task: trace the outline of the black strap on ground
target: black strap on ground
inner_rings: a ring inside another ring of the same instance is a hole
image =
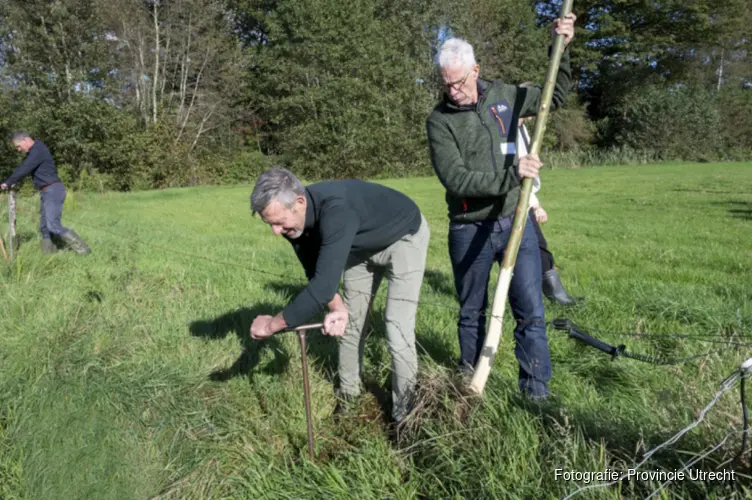
[[[704,357],[723,350],[714,351],[684,358],[668,359],[629,352],[624,344],[616,346],[611,345],[590,335],[585,328],[575,324],[566,318],[556,318],[551,323],[554,329],[567,331],[570,338],[574,338],[611,356],[612,361],[618,357],[624,357],[640,361],[657,365],[673,365],[689,361],[697,358]]]

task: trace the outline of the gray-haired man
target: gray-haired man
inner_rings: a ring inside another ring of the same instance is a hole
[[[485,339],[489,274],[494,262],[501,260],[510,237],[513,218],[519,198],[522,177],[535,178],[542,163],[536,155],[518,156],[515,146],[518,118],[537,114],[542,90],[481,79],[472,46],[464,40],[454,38],[446,41],[439,49],[438,64],[444,87],[443,99],[430,114],[426,124],[432,164],[437,175],[446,190],[446,201],[450,220],[448,244],[456,288],[461,307],[458,323],[458,334],[460,345],[460,370],[468,372],[477,364]],[[518,385],[521,391],[535,397],[546,397],[549,393],[548,383],[551,377],[551,364],[546,332],[541,285],[540,253],[532,223],[528,219],[524,229],[509,291],[509,300],[517,325],[514,331],[516,343],[515,352],[519,365]],[[570,81],[569,53],[565,52],[562,56],[552,102],[554,108],[560,107],[565,101]],[[563,19],[554,21],[554,32],[563,35],[567,44],[574,35],[575,14],[570,14]]]
[[[34,187],[40,191],[40,231],[42,235],[41,248],[44,253],[52,253],[58,250],[50,237],[54,236],[58,237],[80,255],[86,255],[90,253],[90,249],[76,232],[61,225],[63,205],[66,197],[66,189],[58,174],[53,158],[45,144],[41,141],[33,138],[25,132],[17,132],[12,135],[11,140],[18,152],[28,153],[24,161],[0,186],[0,189],[5,190],[19,182],[24,176],[32,174]]]
[[[264,339],[283,329],[301,325],[328,306],[329,311],[324,320],[324,333],[342,337],[339,347],[340,396],[349,399],[359,394],[361,367],[365,338],[363,332],[369,308],[383,276],[387,278],[386,330],[393,369],[392,380],[393,420],[399,424],[409,412],[417,375],[417,358],[414,328],[430,233],[429,226],[414,202],[404,194],[381,185],[357,180],[325,181],[305,187],[291,172],[274,167],[260,175],[251,196],[251,208],[271,227],[274,234],[283,236],[292,244],[310,283],[276,316],[258,316],[250,327],[253,339]],[[344,271],[342,297],[337,292]]]

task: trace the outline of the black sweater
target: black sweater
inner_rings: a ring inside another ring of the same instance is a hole
[[[53,158],[45,144],[39,140],[35,140],[34,144],[30,149],[26,158],[23,162],[4,183],[10,186],[17,184],[24,177],[29,174],[33,174],[33,181],[34,187],[38,190],[50,184],[61,182]]]
[[[300,326],[313,316],[323,311],[336,294],[346,263],[351,255],[363,258],[383,250],[407,234],[415,234],[420,227],[421,219],[419,208],[409,197],[397,191],[378,184],[357,180],[316,182],[306,188],[307,207],[304,233],[297,239],[288,238],[305,270],[309,285],[295,297],[282,313],[288,327]]]

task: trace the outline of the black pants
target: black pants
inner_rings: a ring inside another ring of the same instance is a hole
[[[548,248],[546,239],[543,235],[539,224],[535,216],[533,208],[529,209],[529,216],[532,221],[537,238],[540,251],[541,261],[541,265],[542,275],[554,267],[554,257]]]

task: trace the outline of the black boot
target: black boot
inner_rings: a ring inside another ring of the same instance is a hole
[[[44,254],[51,254],[57,252],[57,247],[52,240],[48,238],[41,239],[40,245],[41,249]]]
[[[570,297],[565,289],[557,272],[553,267],[542,276],[542,287],[543,293],[547,298],[564,306],[571,305],[584,300],[584,298],[574,298]]]
[[[83,239],[72,230],[70,230],[61,235],[62,240],[71,248],[80,255],[88,255],[91,251]]]

